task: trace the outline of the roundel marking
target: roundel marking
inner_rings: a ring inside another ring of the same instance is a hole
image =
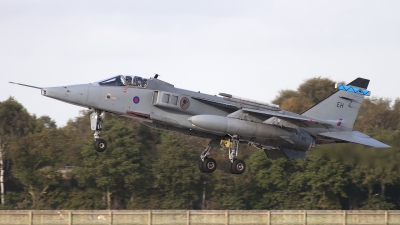
[[[185,110],[190,106],[190,102],[188,98],[186,97],[185,97],[181,99],[180,102],[180,107],[184,110]]]
[[[136,95],[133,99],[133,103],[138,104],[140,102],[140,98],[137,96]]]

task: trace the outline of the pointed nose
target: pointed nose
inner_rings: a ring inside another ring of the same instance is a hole
[[[54,98],[60,100],[63,94],[63,88],[61,87],[45,87],[47,88],[43,88],[41,92],[42,95],[47,97]]]
[[[66,102],[77,105],[86,106],[88,93],[88,87],[85,83],[84,85],[74,85],[68,86],[54,87],[50,87],[44,88],[43,87],[41,95],[52,98]]]

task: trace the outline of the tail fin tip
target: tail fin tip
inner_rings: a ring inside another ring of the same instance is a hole
[[[370,80],[364,78],[360,78],[360,77],[356,79],[349,83],[348,85],[357,87],[365,89],[367,89],[369,84]]]

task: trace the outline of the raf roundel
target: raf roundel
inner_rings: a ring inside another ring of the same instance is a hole
[[[140,98],[137,96],[136,95],[133,99],[133,103],[138,104],[140,102]]]

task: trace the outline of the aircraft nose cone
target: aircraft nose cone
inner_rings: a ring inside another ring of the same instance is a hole
[[[52,87],[47,87],[42,89],[42,95],[48,97],[52,98],[66,102],[77,105],[85,106],[86,104],[87,97],[88,93],[88,86],[84,84],[82,85],[72,85],[68,86]]]
[[[63,90],[59,87],[46,87],[41,90],[41,94],[44,96],[52,98],[59,99],[61,95],[61,90]]]

